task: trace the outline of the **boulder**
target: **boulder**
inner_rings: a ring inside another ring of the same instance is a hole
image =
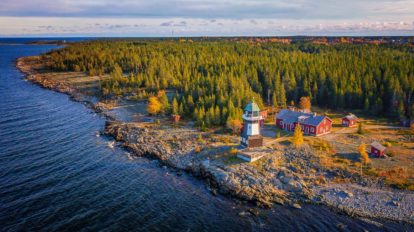
[[[345,190],[342,190],[338,192],[335,194],[342,198],[348,198],[353,197],[353,193],[349,191]]]

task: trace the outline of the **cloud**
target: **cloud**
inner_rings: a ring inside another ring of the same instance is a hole
[[[213,23],[208,20],[202,19],[174,18],[167,21],[163,18],[86,18],[36,17],[32,18],[10,17],[0,17],[0,36],[9,36],[13,35],[20,36],[24,35],[45,36],[148,36],[171,36],[173,31],[175,36],[237,36],[241,35],[248,36],[260,35],[265,36],[304,35],[414,35],[414,21],[362,21],[358,20],[342,21],[325,20],[299,21],[272,19],[218,19]]]
[[[31,0],[0,0],[0,35],[6,36],[11,35],[60,35],[135,36],[170,36],[173,29],[176,36],[185,35],[309,35],[319,34],[334,35],[340,34],[383,35],[389,34],[400,35],[413,35],[414,7],[414,0],[349,0],[340,2],[331,0],[160,0]]]
[[[31,0],[0,0],[0,16],[41,17],[89,17],[154,18],[185,18],[226,19],[268,18],[281,19],[305,19],[309,20],[320,19],[356,19],[401,20],[413,19],[414,1],[410,0],[349,0],[345,1],[321,0],[231,0],[224,1],[220,0],[155,0],[149,1],[141,0]]]
[[[182,27],[187,25],[187,22],[185,21],[181,21],[177,23],[176,23],[173,21],[167,21],[169,22],[164,22],[160,24],[160,26],[165,27]]]

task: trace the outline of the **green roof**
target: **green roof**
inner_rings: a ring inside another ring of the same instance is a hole
[[[260,111],[260,110],[257,104],[253,101],[247,105],[244,110],[247,111],[251,112],[254,111]]]

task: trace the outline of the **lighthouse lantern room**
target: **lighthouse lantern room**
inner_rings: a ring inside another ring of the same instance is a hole
[[[241,145],[248,147],[259,147],[263,145],[263,138],[260,133],[260,121],[262,120],[262,116],[260,114],[260,110],[258,106],[254,101],[254,99],[245,107],[243,117],[242,115],[243,121],[243,127],[241,137]]]

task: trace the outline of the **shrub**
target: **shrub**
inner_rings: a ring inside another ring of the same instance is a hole
[[[228,144],[230,143],[230,138],[227,136],[223,137],[222,136],[221,140],[223,143]]]
[[[194,152],[196,153],[200,153],[201,151],[201,147],[197,146],[196,148],[195,146]]]
[[[365,133],[363,127],[362,123],[359,123],[358,126],[357,133],[362,135],[363,134]]]
[[[203,142],[203,138],[201,134],[198,134],[197,139],[196,141],[199,142]]]
[[[231,148],[230,151],[231,156],[232,155],[236,155],[238,153],[238,149],[235,148]]]

